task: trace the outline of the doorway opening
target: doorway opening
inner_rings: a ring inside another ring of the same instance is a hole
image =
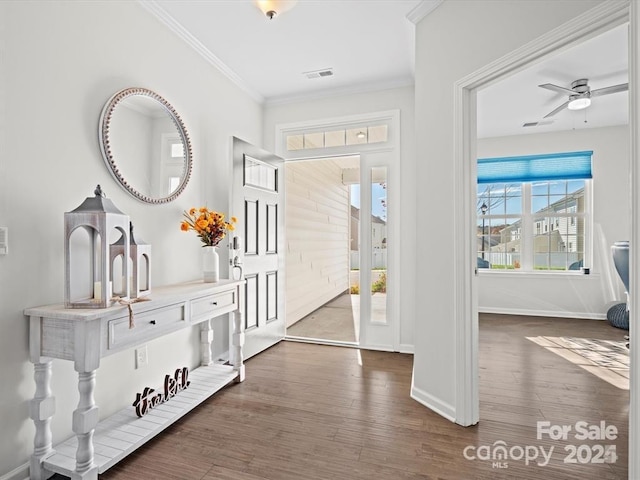
[[[361,298],[366,295],[370,308],[371,322],[386,324],[387,298],[387,196],[386,167],[374,167],[370,169],[370,189],[361,188],[360,154],[334,157],[287,161],[285,169],[287,247],[287,296],[287,339],[353,346],[360,345]],[[363,251],[368,251],[367,256],[369,261],[363,262]],[[369,269],[368,275],[362,275],[363,268]],[[362,207],[367,202],[367,213]]]
[[[288,245],[286,256],[287,269],[286,288],[287,335],[289,339],[357,345],[359,338],[359,317],[354,310],[351,284],[351,271],[353,234],[351,217],[352,187],[344,178],[359,178],[360,158],[358,154],[348,156],[288,161],[285,168],[285,187],[287,192],[285,210]]]
[[[477,256],[476,245],[477,228],[473,205],[475,201],[477,145],[475,110],[477,93],[492,83],[539,61],[551,51],[561,51],[576,44],[578,40],[591,38],[629,20],[628,5],[621,4],[608,4],[590,16],[585,14],[511,53],[506,60],[501,59],[455,83],[454,138],[456,166],[466,173],[454,185],[454,192],[463,199],[461,208],[455,210],[460,219],[459,227],[465,240],[458,245],[459,253],[465,265],[475,265]],[[460,270],[460,284],[467,282],[458,305],[456,323],[456,369],[457,381],[455,421],[463,426],[477,423],[479,418],[478,381],[478,302],[477,279],[472,270]],[[630,55],[631,62],[630,71],[634,71],[634,55]],[[635,144],[635,133],[631,130],[632,150]],[[632,164],[631,168],[632,180],[636,172]],[[632,221],[631,238],[635,234]],[[634,113],[632,108],[629,115],[634,119]],[[635,34],[632,20],[631,34]],[[632,412],[635,405],[633,400],[631,404]],[[635,45],[631,40],[630,47]],[[632,76],[631,83],[635,84]]]
[[[282,125],[276,127],[276,151],[285,161],[287,264],[286,272],[287,322],[286,339],[291,340],[350,346],[376,350],[399,351],[400,326],[397,301],[399,290],[397,275],[399,261],[399,199],[399,111],[390,111]],[[301,332],[302,326],[330,313],[342,313],[343,323],[349,323],[349,335],[335,335],[336,331]],[[320,172],[331,167],[333,180],[329,181]],[[301,273],[312,269],[319,270],[306,279]],[[306,242],[306,251],[295,243]],[[337,241],[337,234],[342,235],[342,241]],[[299,231],[289,231],[297,226]]]

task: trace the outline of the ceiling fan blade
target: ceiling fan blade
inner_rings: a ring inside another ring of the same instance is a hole
[[[626,84],[621,84],[594,90],[591,91],[591,97],[595,97],[600,96],[616,93],[628,90],[628,83],[624,83]]]
[[[547,118],[555,115],[567,107],[569,103],[569,101],[566,102],[555,109],[543,117],[543,118]]]
[[[576,92],[572,90],[555,85],[554,84],[546,83],[547,84],[543,84],[539,85],[539,87],[554,91],[559,93],[572,95],[576,94]]]

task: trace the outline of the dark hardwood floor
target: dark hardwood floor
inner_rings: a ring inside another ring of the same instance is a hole
[[[598,321],[481,315],[480,330],[480,424],[466,429],[443,419],[409,397],[413,356],[400,354],[362,351],[356,349],[283,342],[247,361],[247,381],[227,387],[155,439],[106,472],[100,479],[296,480],[363,479],[627,479],[629,391],[602,380],[601,376],[624,385],[626,351],[618,350],[625,332]],[[590,425],[614,425],[618,431],[616,440],[575,440],[575,423],[582,421]],[[540,421],[573,426],[566,441],[536,437],[536,425]],[[612,463],[564,463],[574,447],[579,461],[598,459],[599,445],[615,445],[617,460]],[[492,460],[466,459],[463,453],[480,455],[503,441],[512,454],[498,465]],[[534,447],[539,457],[529,463],[516,457],[528,450],[532,457]],[[554,451],[544,467],[539,447]]]

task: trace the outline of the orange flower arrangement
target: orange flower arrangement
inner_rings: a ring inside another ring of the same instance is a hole
[[[238,220],[233,216],[228,223],[225,219],[225,215],[202,206],[200,209],[192,208],[187,212],[186,210],[183,214],[185,218],[181,223],[181,231],[187,231],[194,230],[205,246],[217,246],[221,240],[225,237],[226,233],[235,229],[234,225]]]

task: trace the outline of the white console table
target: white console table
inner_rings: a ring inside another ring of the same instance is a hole
[[[34,451],[30,464],[30,479],[45,480],[56,472],[76,480],[97,480],[98,474],[103,472],[187,413],[211,395],[232,381],[244,381],[243,348],[244,338],[241,308],[244,281],[222,280],[217,283],[193,282],[154,288],[150,300],[132,304],[134,325],[131,329],[127,306],[118,305],[103,309],[65,309],[63,304],[25,309],[30,322],[30,360],[34,363],[36,392],[30,403],[30,415],[35,425]],[[93,399],[97,372],[101,358],[116,352],[133,348],[154,339],[197,324],[201,327],[201,366],[189,373],[190,386],[176,395],[168,402],[155,407],[142,417],[137,417],[132,406],[106,419],[99,421],[98,407]],[[53,358],[73,361],[78,375],[79,402],[72,418],[72,430],[77,435],[53,448],[50,421],[55,412],[55,401],[50,388]],[[213,365],[211,350],[213,335],[210,319],[231,312],[233,365]]]

